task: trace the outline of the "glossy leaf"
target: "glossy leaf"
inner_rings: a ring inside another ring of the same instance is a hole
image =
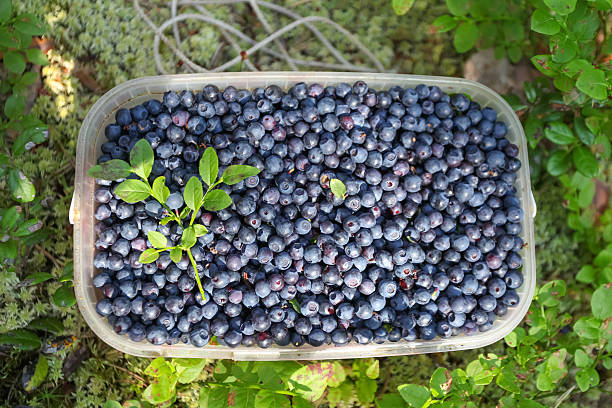
[[[576,6],[576,0],[542,0],[546,5],[556,13],[560,15],[567,15],[573,12]]]
[[[113,159],[103,163],[99,165],[96,165],[90,168],[88,173],[90,177],[106,180],[116,180],[128,177],[131,173],[131,166],[126,162],[122,160],[117,159]]]
[[[32,274],[25,277],[23,281],[28,283],[30,285],[35,285],[49,280],[53,278],[53,275],[49,273],[43,272],[36,272]]]
[[[576,82],[576,87],[581,91],[592,98],[604,101],[607,97],[607,87],[606,76],[603,70],[591,68],[583,71],[579,76]]]
[[[253,166],[245,165],[232,165],[226,168],[222,176],[222,181],[226,184],[233,185],[249,177],[256,175],[260,173],[259,169]]]
[[[148,178],[152,170],[154,159],[154,153],[149,142],[145,139],[140,139],[134,146],[130,152],[130,163],[133,169],[133,172],[144,179]]]
[[[586,177],[595,177],[598,173],[598,163],[596,158],[589,148],[583,146],[579,146],[573,150],[572,156],[574,164],[578,170]]]
[[[34,320],[29,323],[28,327],[31,329],[42,330],[58,334],[64,330],[64,325],[61,320],[53,317],[45,317],[39,318]]]
[[[209,211],[218,211],[228,207],[233,203],[229,195],[224,191],[219,189],[215,189],[207,193],[205,197],[203,203],[204,208]]]
[[[548,139],[557,144],[562,145],[570,144],[576,140],[574,135],[571,129],[565,124],[561,122],[553,122],[548,124],[547,128],[545,130],[545,135]]]
[[[570,165],[571,161],[571,156],[567,152],[560,150],[556,150],[549,158],[546,167],[549,173],[554,176],[559,176],[565,173],[568,169]]]
[[[151,192],[148,187],[143,181],[134,179],[128,179],[119,184],[115,190],[115,194],[123,200],[129,203],[134,203],[139,202],[149,197]]]
[[[542,10],[536,9],[532,15],[531,20],[531,29],[536,32],[547,35],[553,35],[559,32],[560,26],[553,16]]]
[[[32,144],[36,144],[44,142],[46,139],[47,131],[47,127],[33,127],[25,130],[20,133],[18,137],[13,144],[12,149],[14,156],[18,156],[24,153],[26,149],[26,146],[32,146]]]
[[[578,386],[582,392],[586,392],[590,388],[595,386],[599,384],[600,378],[598,372],[593,368],[584,368],[576,373],[576,382]]]
[[[7,333],[0,334],[0,345],[11,345],[20,350],[34,350],[40,348],[42,343],[38,336],[34,333],[28,330],[22,329],[18,329]]]
[[[581,208],[586,208],[592,203],[595,193],[595,184],[593,180],[588,180],[581,188],[578,195],[578,206]]]
[[[35,187],[27,177],[20,171],[12,168],[9,172],[8,180],[9,188],[11,192],[14,199],[21,202],[29,202],[33,200],[35,196]]]
[[[24,237],[29,235],[39,230],[42,226],[42,222],[37,219],[30,219],[19,225],[17,229],[11,234],[15,237]]]
[[[76,299],[72,285],[64,284],[56,290],[53,296],[53,301],[57,306],[62,307],[71,307],[76,303]]]

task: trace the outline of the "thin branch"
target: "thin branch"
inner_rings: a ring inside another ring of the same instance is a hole
[[[53,255],[41,246],[39,244],[35,244],[35,248],[41,252],[50,260],[51,260],[56,267],[61,269],[62,265],[60,261],[56,259]]]
[[[134,378],[146,384],[146,380],[142,377],[135,373],[125,368],[118,366],[114,364],[110,363],[107,362],[106,365],[115,368],[128,374]]]

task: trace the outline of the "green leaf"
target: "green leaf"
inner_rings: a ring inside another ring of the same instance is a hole
[[[551,40],[551,44],[552,60],[557,63],[566,63],[572,60],[577,55],[578,51],[576,42],[570,39],[566,38],[562,38],[560,39],[555,39]]]
[[[255,404],[255,399],[258,392],[257,389],[242,387],[234,387],[230,392],[230,403],[233,396],[233,404],[227,405],[231,407],[242,408],[252,408]]]
[[[88,173],[90,177],[106,180],[116,180],[128,177],[131,173],[131,166],[126,162],[122,160],[117,159],[113,159],[103,163],[99,165],[96,165],[90,168]]]
[[[595,194],[595,184],[593,180],[589,180],[581,189],[578,195],[578,200],[577,200],[579,208],[587,208],[591,204]]]
[[[228,398],[229,388],[220,386],[216,386],[212,388],[204,387],[200,388],[199,403],[200,408],[226,408],[228,405]]]
[[[165,248],[167,244],[167,238],[161,233],[160,232],[151,230],[147,232],[147,236],[152,245],[156,248],[161,249]]]
[[[401,408],[406,406],[406,403],[402,397],[399,393],[384,393],[380,398],[375,401],[377,408]]]
[[[452,14],[456,16],[465,16],[467,13],[470,5],[468,1],[462,0],[446,0],[446,4],[448,9],[451,13]]]
[[[0,46],[8,48],[13,48],[18,46],[19,45],[19,41],[16,37],[14,33],[9,32],[6,27],[0,27]]]
[[[182,384],[186,384],[191,383],[197,380],[207,363],[205,359],[185,359],[180,358],[171,360],[175,363],[178,376],[178,382]]]
[[[292,398],[292,408],[312,408],[312,404],[308,401],[300,397],[295,396],[293,397]]]
[[[449,392],[452,386],[452,378],[449,372],[446,368],[442,367],[438,367],[434,372],[431,377],[429,385],[430,385],[431,392],[434,397],[441,397]]]
[[[229,195],[225,191],[218,189],[214,189],[216,190],[209,191],[204,198],[203,205],[206,210],[211,211],[218,211],[228,207],[233,203]]]
[[[121,404],[118,402],[114,400],[109,400],[104,404],[103,408],[123,408]]]
[[[0,22],[5,23],[3,22],[7,22],[10,18],[12,14],[12,4],[11,0],[0,0]]]
[[[560,145],[564,145],[569,144],[575,141],[575,137],[571,129],[565,124],[561,122],[552,122],[548,124],[545,130],[545,136],[550,140],[555,143]]]
[[[207,234],[208,232],[207,228],[204,225],[200,224],[194,224],[193,227],[197,238]]]
[[[144,179],[148,178],[152,170],[154,159],[154,153],[149,142],[145,139],[140,139],[134,146],[130,152],[130,163],[133,169],[133,172]]]
[[[45,32],[44,27],[41,21],[36,18],[33,14],[27,13],[28,14],[23,14],[17,17],[17,21],[15,23],[15,29],[24,34],[35,36],[43,35]]]
[[[191,248],[195,244],[197,239],[194,227],[192,226],[191,226],[184,229],[182,235],[181,240],[181,244],[180,244],[183,249],[187,249]]]
[[[153,248],[149,248],[142,252],[139,257],[139,262],[142,264],[147,264],[151,263],[155,261],[159,258],[159,252]]]
[[[145,199],[150,196],[151,192],[149,188],[143,181],[134,179],[129,179],[124,181],[116,187],[115,194],[125,201],[129,203],[134,203],[139,202]]]
[[[598,385],[600,380],[598,372],[593,368],[586,368],[581,370],[576,373],[576,382],[582,392],[586,392],[590,388]]]
[[[591,298],[591,306],[593,314],[596,317],[603,320],[608,318],[608,317],[612,316],[612,284],[607,284],[599,287],[593,294]]]
[[[591,366],[593,364],[593,360],[585,351],[581,349],[577,349],[574,354],[575,363],[577,367],[583,368]]]
[[[210,187],[216,180],[218,176],[218,159],[217,155],[215,151],[212,147],[208,147],[205,151],[199,163],[199,173],[204,183],[205,183]]]
[[[38,48],[31,48],[26,50],[26,56],[28,60],[29,61],[34,64],[38,65],[45,66],[49,64],[49,62],[47,58],[43,52]]]
[[[254,408],[290,408],[290,403],[287,397],[269,390],[264,390],[259,391],[256,395],[255,399]],[[211,408],[213,407],[211,404]]]
[[[36,144],[41,143],[46,140],[47,128],[45,127],[32,127],[20,132],[18,137],[13,144],[12,149],[14,156],[18,156],[24,153],[26,149],[26,145],[33,143]]]
[[[346,195],[347,191],[347,189],[343,182],[338,179],[334,178],[330,180],[330,187],[333,194],[338,198],[344,199]]]
[[[42,227],[42,223],[37,219],[30,219],[19,225],[18,227],[11,235],[15,237],[22,237],[27,236],[37,231]]]
[[[168,224],[171,220],[172,222],[173,218],[169,216],[164,218],[160,221],[160,225],[163,225],[161,226]]]
[[[423,386],[412,384],[404,384],[397,387],[402,398],[408,403],[411,408],[422,408],[426,404],[430,397],[430,393],[429,389]]]
[[[6,116],[10,119],[16,119],[20,118],[23,114],[25,109],[25,99],[23,95],[19,94],[13,94],[8,97],[5,103],[4,108],[4,112]]]
[[[517,408],[547,408],[547,407],[534,400],[529,399],[525,399],[521,397],[520,396],[519,402]]]
[[[478,29],[474,23],[470,21],[463,21],[457,28],[454,34],[453,43],[455,48],[457,52],[462,53],[466,52],[473,48],[478,38],[479,33]]]
[[[599,337],[599,328],[601,324],[601,320],[591,317],[586,316],[579,319],[574,325],[574,331],[578,336],[588,340],[597,340]]]
[[[544,306],[549,307],[553,307],[559,305],[559,300],[565,296],[566,290],[566,285],[565,281],[561,280],[554,280],[543,285],[537,292],[537,298],[539,303]]]
[[[48,363],[47,358],[41,355],[38,359],[35,369],[34,373],[25,386],[25,390],[29,392],[39,387],[43,383],[47,376],[48,370]]]
[[[596,272],[592,265],[584,265],[580,270],[576,276],[576,278],[579,282],[586,283],[591,283],[595,281],[596,276]]]
[[[560,15],[567,15],[573,12],[575,8],[576,4],[576,0],[542,0],[546,5],[556,13]]]
[[[410,10],[413,5],[415,1],[416,0],[392,0],[392,7],[395,13],[400,16],[405,14]]]
[[[11,169],[8,176],[9,188],[11,192],[14,199],[20,202],[29,202],[33,200],[35,196],[35,190],[34,186],[26,176],[20,171],[15,169]]]
[[[458,24],[458,20],[450,15],[442,15],[434,20],[433,25],[437,31],[441,33],[449,31],[455,28]]]
[[[596,11],[590,7],[587,7],[584,3],[580,3],[576,9],[576,11],[569,15],[567,19],[567,29],[575,40],[582,41],[587,41],[593,39],[600,26],[599,18]],[[608,7],[612,7],[611,3]]]
[[[152,195],[157,201],[161,203],[165,203],[167,199],[170,194],[169,188],[165,186],[165,176],[158,176],[154,181],[152,185]]]
[[[574,118],[574,130],[579,139],[586,145],[590,145],[594,143],[595,135],[591,132],[582,116],[578,116]]]
[[[29,323],[28,327],[31,329],[42,330],[58,334],[64,330],[64,326],[62,322],[58,319],[53,317],[45,317],[39,318],[34,320]]]
[[[309,390],[299,388],[294,391],[306,399],[312,401],[318,400],[323,394],[328,384],[328,380],[334,373],[334,365],[330,362],[320,362],[315,364],[306,365],[297,370],[290,376],[290,380],[302,385]],[[295,387],[292,382],[289,388],[292,389]]]
[[[38,336],[32,332],[28,330],[22,329],[18,329],[4,334],[0,334],[0,345],[11,345],[20,350],[33,350],[37,349],[41,347],[41,342]]]
[[[6,51],[3,58],[4,60],[4,64],[8,71],[18,74],[22,74],[25,69],[26,63],[25,59],[21,53],[16,51]]]
[[[546,168],[549,173],[554,176],[559,176],[565,173],[568,169],[571,162],[571,158],[569,154],[565,151],[561,150],[557,150],[549,157]]]
[[[13,259],[16,257],[17,253],[17,241],[13,239],[10,239],[5,242],[0,242],[0,259],[6,258]]]
[[[547,54],[542,55],[537,55],[531,58],[532,64],[542,73],[547,76],[552,76],[556,73],[552,66],[552,61],[551,56]]]
[[[373,401],[377,390],[377,385],[376,381],[368,378],[358,378],[355,384],[358,399],[365,405]]]
[[[53,278],[53,275],[49,273],[43,272],[36,272],[34,273],[29,275],[25,277],[23,281],[28,283],[29,286],[38,284],[49,280]]]
[[[185,206],[182,210],[179,216],[180,219],[185,219],[191,211],[189,207]]]
[[[501,388],[509,392],[514,393],[520,393],[519,385],[517,382],[517,378],[512,365],[508,365],[503,368],[499,374],[496,379],[496,384]]]
[[[177,247],[170,251],[170,254],[171,260],[175,262],[175,263],[179,263],[181,261],[182,257],[182,249]]]
[[[72,307],[76,302],[76,298],[74,292],[73,287],[67,284],[64,284],[56,290],[53,296],[53,303],[59,307]]]
[[[579,76],[576,82],[576,87],[585,94],[595,99],[603,101],[607,98],[607,85],[605,72],[599,69],[591,68],[583,71]]]
[[[247,178],[256,175],[260,173],[259,169],[255,167],[247,165],[232,165],[226,168],[222,176],[222,180],[225,184],[230,185],[234,185]]]
[[[508,52],[508,57],[512,63],[517,63],[521,60],[522,56],[523,56],[521,47],[518,45],[510,45],[512,46],[508,47],[507,54]]]
[[[2,215],[0,223],[0,227],[4,230],[10,229],[14,227],[19,219],[22,208],[19,206],[12,206],[5,211]]]
[[[200,207],[204,194],[202,185],[197,177],[191,177],[188,181],[183,192],[185,204],[193,211],[197,211]]]
[[[581,73],[585,71],[593,68],[590,62],[584,59],[576,59],[566,64],[562,70],[563,73],[572,78]]]
[[[586,177],[595,177],[598,173],[598,164],[597,160],[594,155],[589,148],[583,146],[579,146],[573,150],[573,154],[572,155],[574,164],[578,170]]]
[[[367,377],[373,379],[377,379],[379,376],[379,360],[375,359],[373,359],[370,364],[366,367],[365,373]]]
[[[557,22],[554,17],[542,10],[536,9],[533,14],[531,18],[531,29],[536,32],[547,35],[553,35],[559,32],[560,26]]]
[[[299,314],[301,313],[301,309],[299,304],[297,300],[298,299],[293,298],[290,300],[289,301],[295,311]]]

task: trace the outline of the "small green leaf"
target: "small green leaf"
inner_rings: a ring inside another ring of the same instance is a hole
[[[208,232],[207,228],[204,225],[200,224],[194,224],[193,227],[197,238],[207,234]]]
[[[512,393],[520,393],[520,389],[516,379],[517,379],[516,374],[513,369],[512,365],[508,365],[503,368],[499,374],[496,379],[496,384],[501,388]]]
[[[607,284],[599,287],[593,294],[591,298],[591,307],[594,317],[604,320],[611,316],[612,316],[612,284]]]
[[[194,382],[200,375],[207,362],[205,359],[187,359],[180,358],[171,360],[175,363],[178,376],[178,382],[182,384],[186,384]]]
[[[203,205],[206,210],[211,211],[218,211],[228,207],[233,203],[229,195],[224,191],[219,189],[215,189],[207,193],[203,201]]]
[[[185,203],[191,210],[196,211],[199,209],[204,195],[203,188],[201,183],[197,177],[191,177],[188,181],[185,187],[183,194]]]
[[[571,61],[575,57],[578,52],[578,49],[575,41],[567,38],[558,39],[551,40],[551,44],[552,60],[557,63],[565,63]]]
[[[448,9],[453,15],[458,16],[465,16],[467,13],[469,9],[470,4],[467,1],[463,0],[446,0],[446,4]]]
[[[347,191],[347,189],[345,185],[341,180],[335,178],[330,180],[330,186],[331,190],[335,197],[343,199],[345,198]]]
[[[259,169],[255,167],[247,165],[232,165],[226,168],[222,176],[222,180],[225,184],[230,185],[234,185],[247,178],[256,175],[260,173]]]
[[[172,261],[176,263],[178,263],[181,261],[182,257],[182,249],[178,247],[176,247],[170,251],[170,256]]]
[[[375,359],[373,359],[369,365],[367,367],[365,373],[367,377],[373,379],[377,379],[379,376],[379,360]]]
[[[24,237],[29,235],[37,231],[42,227],[42,223],[37,219],[30,219],[19,225],[18,227],[11,235],[15,237]]]
[[[31,378],[27,381],[27,385],[24,387],[27,392],[34,390],[42,384],[46,378],[48,373],[48,362],[45,356],[40,355],[36,364],[35,370]]]
[[[571,156],[565,151],[561,150],[557,150],[549,157],[546,168],[549,173],[554,176],[559,176],[567,171],[571,162]]]
[[[292,389],[306,399],[312,401],[318,400],[323,394],[327,387],[329,378],[333,375],[333,364],[329,362],[320,362],[306,365],[295,371],[290,377],[291,382],[289,388]],[[304,386],[304,389],[300,388],[296,388],[294,382]]]
[[[547,76],[552,76],[555,74],[556,70],[553,69],[552,64],[552,57],[546,53],[542,55],[537,55],[531,58],[532,64],[542,73]]]
[[[134,203],[139,202],[145,199],[150,196],[151,192],[149,188],[143,181],[134,179],[128,179],[123,182],[117,186],[115,190],[115,194],[125,201],[129,203]]]
[[[90,177],[106,180],[116,180],[128,177],[131,173],[131,166],[126,162],[122,160],[117,159],[113,159],[103,163],[99,165],[96,165],[90,168],[88,173]]]
[[[43,52],[38,48],[31,48],[26,50],[26,56],[28,60],[29,61],[34,64],[38,65],[45,66],[49,64],[49,62],[47,58]]]
[[[133,172],[144,179],[148,178],[152,170],[154,159],[154,153],[149,142],[145,139],[140,139],[134,146],[130,152],[130,163],[133,169]]]
[[[576,373],[576,382],[578,386],[582,392],[586,392],[590,388],[598,385],[600,380],[598,372],[593,368],[584,368]]]
[[[18,329],[4,334],[0,334],[0,345],[11,345],[20,350],[33,350],[37,349],[41,347],[41,342],[38,336],[34,333],[28,330],[22,329]]]
[[[160,232],[151,230],[147,232],[147,236],[149,240],[154,247],[158,249],[162,249],[166,247],[167,243],[167,238],[162,234]]]
[[[64,330],[64,326],[62,322],[58,319],[53,317],[44,317],[36,319],[29,323],[28,328],[38,330],[42,330],[58,334]]]
[[[449,15],[442,15],[434,20],[433,25],[437,31],[441,33],[449,31],[453,29],[458,26],[458,21],[456,18]]]
[[[34,273],[29,275],[24,278],[24,282],[28,282],[28,285],[35,285],[49,280],[53,278],[53,275],[49,273],[43,272],[36,272]]]
[[[550,122],[545,130],[545,136],[550,140],[555,143],[560,145],[564,145],[569,144],[575,141],[575,137],[571,129],[565,124],[561,122]]]
[[[121,404],[118,402],[114,400],[109,400],[104,404],[103,408],[123,408]]]
[[[604,101],[607,97],[607,85],[606,76],[603,70],[592,68],[583,71],[579,76],[576,82],[576,87],[585,94],[597,100]]]
[[[431,377],[430,382],[430,387],[433,397],[441,397],[449,392],[451,388],[452,384],[452,380],[451,376],[449,372],[446,368],[442,367],[438,367],[434,372]]]
[[[45,32],[44,27],[41,21],[32,14],[28,13],[27,14],[18,15],[15,25],[15,29],[24,34],[35,36],[43,35]]]
[[[531,20],[531,29],[536,32],[547,35],[553,35],[559,32],[560,26],[553,16],[542,10],[536,9],[533,14]]]
[[[574,358],[576,366],[582,368],[588,367],[592,365],[593,361],[593,360],[585,351],[581,349],[577,349],[574,354]]]
[[[0,22],[5,23],[3,22],[7,22],[10,18],[12,14],[12,1],[10,0],[0,0]]]
[[[468,21],[463,21],[457,28],[454,34],[453,43],[455,48],[457,52],[462,53],[466,52],[473,48],[477,40],[479,35],[479,31],[477,27],[474,22]]]
[[[392,0],[392,7],[395,13],[400,16],[406,14],[412,7],[415,2],[415,0]]]
[[[595,281],[596,276],[596,272],[592,265],[584,265],[579,271],[577,275],[576,274],[576,278],[579,282],[586,283],[591,283]]]
[[[429,389],[423,386],[412,384],[404,384],[397,387],[402,398],[408,403],[411,408],[421,408],[428,402],[430,397],[430,393]]]
[[[160,221],[160,225],[163,225],[161,226],[168,224],[171,220],[172,222],[173,218],[169,216],[164,218]]]
[[[191,226],[184,229],[182,235],[181,240],[181,244],[180,244],[183,249],[188,249],[192,247],[196,242],[197,239],[195,230],[193,226]]]
[[[0,227],[5,230],[11,229],[15,226],[23,209],[19,206],[13,206],[4,211],[2,215],[0,223]]]
[[[33,127],[21,131],[18,137],[13,144],[12,149],[13,155],[18,156],[24,153],[28,144],[36,144],[41,143],[46,140],[47,128],[45,127]]]
[[[7,117],[11,119],[19,119],[23,115],[25,108],[25,99],[23,95],[19,94],[13,94],[8,97],[5,103],[4,108],[4,112]]]
[[[29,202],[33,200],[35,196],[35,187],[27,177],[20,171],[15,169],[10,169],[8,178],[9,184],[9,188],[11,192],[14,199],[20,202]]]
[[[26,66],[26,62],[24,56],[20,52],[14,51],[6,51],[3,58],[4,60],[4,64],[8,71],[18,74],[22,74]]]
[[[301,314],[301,310],[298,300],[294,298],[293,298],[289,301],[295,311],[299,314]]]
[[[377,385],[376,381],[368,378],[359,377],[355,383],[355,385],[357,392],[357,396],[360,402],[361,402],[365,405],[371,403],[374,399],[376,393]]]
[[[556,13],[560,15],[567,15],[573,12],[576,6],[576,0],[543,0],[546,5]]]
[[[76,302],[76,298],[74,292],[73,287],[67,284],[64,284],[56,290],[53,296],[53,303],[59,307],[72,307]]]
[[[598,164],[597,160],[594,155],[589,148],[583,146],[579,146],[573,150],[572,156],[574,164],[578,170],[586,177],[595,177],[598,173]]]
[[[218,159],[217,155],[215,151],[212,147],[208,147],[205,151],[199,163],[199,173],[204,183],[205,183],[210,187],[216,180],[218,176]]]
[[[591,132],[582,116],[578,116],[574,118],[574,130],[579,139],[586,145],[590,145],[594,143],[595,135]]]
[[[158,176],[154,181],[152,185],[152,195],[157,201],[161,203],[166,203],[167,199],[170,194],[169,188],[165,186],[165,176]]]
[[[156,249],[150,248],[142,252],[139,257],[139,262],[142,264],[149,264],[156,261],[159,257],[159,253]]]
[[[263,389],[257,392],[255,399],[254,408],[290,408],[291,404],[286,396],[276,393],[272,391]],[[214,405],[210,405],[200,406],[203,407],[210,408],[217,407],[224,407],[227,405]],[[226,400],[224,403],[228,402]]]

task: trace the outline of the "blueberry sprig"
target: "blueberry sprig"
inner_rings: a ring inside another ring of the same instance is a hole
[[[195,277],[202,299],[206,298],[197,269],[197,265],[191,251],[198,238],[208,233],[207,228],[201,224],[194,223],[197,215],[202,207],[209,211],[220,211],[232,205],[232,199],[224,190],[214,188],[221,184],[234,185],[249,177],[256,175],[261,171],[257,168],[247,165],[229,165],[220,177],[218,155],[211,146],[206,149],[199,163],[199,171],[201,182],[195,175],[189,179],[183,192],[183,200],[186,205],[180,213],[176,209],[174,213],[166,203],[170,195],[170,190],[165,184],[165,177],[159,176],[150,184],[148,178],[151,173],[154,160],[154,152],[147,139],[140,139],[130,151],[130,164],[117,158],[94,166],[89,170],[89,175],[98,179],[113,180],[127,179],[117,186],[114,193],[125,202],[134,203],[142,201],[151,196],[166,209],[167,216],[161,220],[162,226],[173,220],[183,227],[183,221],[191,213],[189,224],[183,231],[179,245],[167,247],[167,237],[156,231],[147,231],[147,237],[153,247],[142,252],[139,257],[139,263],[146,264],[156,262],[161,252],[169,251],[171,259],[178,264],[182,258],[184,250],[187,254],[194,270]],[[140,179],[127,178],[132,174],[139,175]],[[202,181],[208,186],[205,193]]]

